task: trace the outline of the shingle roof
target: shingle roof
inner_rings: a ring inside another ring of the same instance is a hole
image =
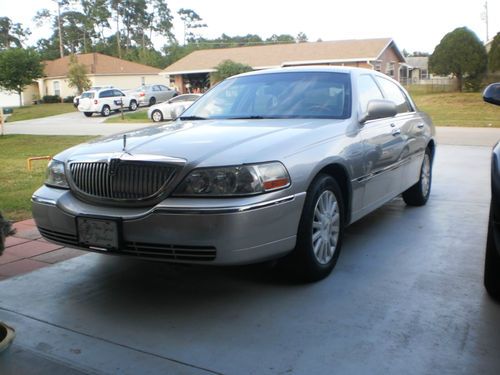
[[[380,38],[378,39],[362,39],[283,44],[278,44],[220,49],[211,49],[195,51],[167,67],[163,72],[168,73],[206,72],[211,71],[221,62],[227,59],[252,66],[254,69],[277,66],[292,62],[304,62],[308,63],[317,62],[362,61],[377,59],[386,48],[393,44],[402,61],[405,61],[391,38]]]
[[[108,75],[131,74],[157,74],[162,70],[153,67],[97,53],[89,53],[76,55],[78,62],[85,65],[89,74]],[[44,72],[47,77],[58,77],[67,75],[70,61],[70,56],[65,56],[65,57],[50,61],[45,61],[45,65]]]

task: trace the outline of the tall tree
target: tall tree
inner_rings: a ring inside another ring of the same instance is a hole
[[[184,24],[184,46],[188,42],[195,42],[196,36],[192,30],[199,28],[207,27],[207,24],[200,22],[204,20],[193,10],[181,8],[177,12]]]
[[[91,82],[87,75],[87,70],[84,64],[79,63],[75,55],[70,55],[70,62],[68,72],[68,86],[76,88],[79,95],[84,91],[88,90],[91,86]]]
[[[299,43],[307,42],[308,40],[308,39],[307,35],[303,32],[299,32],[299,33],[296,38],[296,42]]]
[[[93,37],[97,39],[97,42],[105,43],[106,39],[104,33],[106,29],[110,28],[109,20],[111,17],[111,13],[108,5],[109,5],[107,0],[81,0],[82,13],[85,17],[84,28],[84,36]]]
[[[278,43],[291,43],[295,42],[295,38],[291,35],[287,34],[283,34],[277,35],[278,34],[273,34],[270,38],[266,39],[267,42]]]
[[[10,48],[14,46],[19,48],[22,47],[22,44],[31,33],[29,29],[25,28],[19,23],[13,23],[11,19],[7,17],[0,17],[0,49]]]
[[[492,72],[500,72],[500,32],[495,35],[495,36],[492,42],[490,52],[489,50],[488,57],[488,62],[489,70]]]
[[[462,91],[464,84],[464,78],[475,85],[480,79],[485,72],[487,67],[487,57],[485,49],[483,45],[474,32],[471,31],[465,27],[461,27],[445,35],[435,49],[429,59],[429,68],[433,73],[441,75],[454,75],[458,81],[459,90]]]
[[[19,94],[20,100],[20,105],[22,105],[22,100],[21,95],[25,87],[33,83],[33,81],[43,76],[43,66],[41,62],[39,54],[33,49],[11,48],[0,52],[0,87],[7,91],[13,91]]]
[[[67,10],[71,0],[54,0],[57,5],[57,12],[52,12],[45,8],[38,11],[33,19],[36,22],[37,26],[40,26],[46,22],[50,22],[56,25],[56,31],[57,29],[59,47],[60,53],[60,57],[64,56],[64,45],[62,33],[61,10]]]

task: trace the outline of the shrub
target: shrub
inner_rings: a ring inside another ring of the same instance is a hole
[[[64,98],[63,102],[66,103],[73,103],[73,100],[75,96],[68,96]]]
[[[59,95],[46,95],[44,96],[43,97],[43,103],[60,103],[61,101],[61,99]]]

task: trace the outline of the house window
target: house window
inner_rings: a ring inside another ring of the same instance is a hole
[[[394,72],[395,66],[394,62],[391,62],[387,64],[386,69],[386,75],[391,76],[389,77],[394,77]]]
[[[381,62],[379,61],[375,61],[374,63],[373,61],[374,70],[378,72],[381,72]]]
[[[426,69],[422,69],[421,72],[421,79],[426,79],[430,78],[428,76],[428,71]]]
[[[60,91],[60,82],[58,81],[54,81],[53,84],[54,95],[59,96],[60,96],[61,92]]]

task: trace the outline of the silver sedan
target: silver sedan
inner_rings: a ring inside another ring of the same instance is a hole
[[[431,189],[432,163],[435,151],[434,128],[428,116],[417,108],[407,92],[395,80],[371,70],[335,67],[299,67],[252,72],[229,78],[205,94],[173,122],[90,142],[61,152],[49,164],[46,183],[33,194],[33,215],[41,234],[50,241],[95,251],[164,261],[220,265],[255,263],[278,258],[303,280],[313,281],[326,277],[334,267],[340,254],[345,227],[401,194],[406,204],[420,206],[427,202]]]
[[[164,85],[158,84],[156,85],[145,85],[141,86],[134,90],[129,91],[128,94],[132,96],[136,99],[139,106],[143,106],[147,105],[151,106],[168,100],[177,95],[178,93],[174,90]]]

